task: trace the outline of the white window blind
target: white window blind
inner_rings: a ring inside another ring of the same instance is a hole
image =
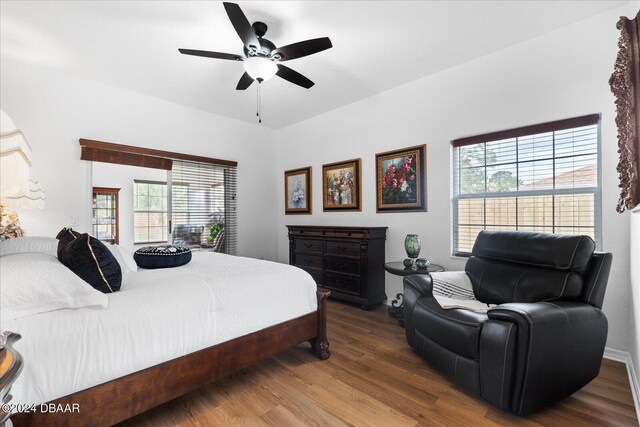
[[[236,255],[237,250],[236,167],[189,161],[174,160],[172,171],[171,205],[172,209],[172,237],[173,243],[195,247],[211,248],[217,251]]]
[[[453,255],[469,256],[478,233],[482,230],[524,230],[564,234],[581,234],[591,236],[600,247],[601,231],[599,165],[599,114],[581,117],[477,136],[452,141],[453,151]]]

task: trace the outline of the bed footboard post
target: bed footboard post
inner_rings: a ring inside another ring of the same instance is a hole
[[[326,302],[331,292],[325,289],[317,289],[317,301],[318,305],[317,314],[317,336],[310,340],[316,357],[322,360],[328,359],[330,356],[329,343],[327,338],[326,321],[327,316],[326,311]]]

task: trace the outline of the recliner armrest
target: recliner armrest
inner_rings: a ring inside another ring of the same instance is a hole
[[[432,295],[433,289],[433,284],[431,276],[427,274],[417,274],[415,275],[410,275],[405,277],[403,281],[406,290],[407,286],[413,289],[417,292],[419,296],[428,296]]]
[[[493,322],[515,325],[516,347],[516,360],[511,372],[505,372],[507,379],[502,391],[511,394],[510,411],[519,414],[526,414],[571,394],[586,384],[598,375],[607,337],[607,319],[600,309],[585,303],[573,301],[554,301],[531,303],[506,303],[490,309],[487,314],[489,318],[485,327]],[[487,366],[488,370],[496,373],[496,367]],[[481,339],[489,340],[491,336],[487,335]],[[488,396],[484,396],[490,401],[495,400]],[[482,381],[491,382],[488,377]]]
[[[597,317],[601,316],[601,310],[588,304],[580,302],[562,301],[553,301],[549,302],[521,303],[504,303],[490,309],[487,314],[490,319],[505,320],[516,322],[526,321],[530,325],[541,323],[562,321],[565,317],[568,321],[580,321],[589,318]]]
[[[403,288],[404,292],[403,299],[403,311],[405,326],[405,331],[408,343],[415,348],[419,345],[415,340],[415,328],[413,318],[418,299],[424,296],[428,296],[432,297],[432,293],[433,287],[431,275],[410,275],[403,278]]]

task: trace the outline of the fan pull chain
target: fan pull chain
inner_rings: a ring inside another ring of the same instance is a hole
[[[261,117],[262,119],[261,99],[261,82],[259,78],[257,88],[257,111],[256,115],[259,119],[259,123],[261,123],[262,122]]]

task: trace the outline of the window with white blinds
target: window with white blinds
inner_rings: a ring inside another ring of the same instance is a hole
[[[591,236],[600,247],[601,231],[599,160],[599,114],[581,117],[466,138],[452,141],[453,157],[453,255],[468,256],[480,230],[524,230],[564,234],[581,234]]]
[[[134,208],[134,244],[159,243],[163,243],[167,242],[168,236],[168,219],[167,186],[165,182],[134,180],[134,198],[133,202]]]
[[[171,217],[172,239],[173,243],[195,247],[209,248],[219,252],[231,254],[236,254],[237,250],[236,189],[236,167],[189,161],[174,160],[172,169],[171,208]]]

